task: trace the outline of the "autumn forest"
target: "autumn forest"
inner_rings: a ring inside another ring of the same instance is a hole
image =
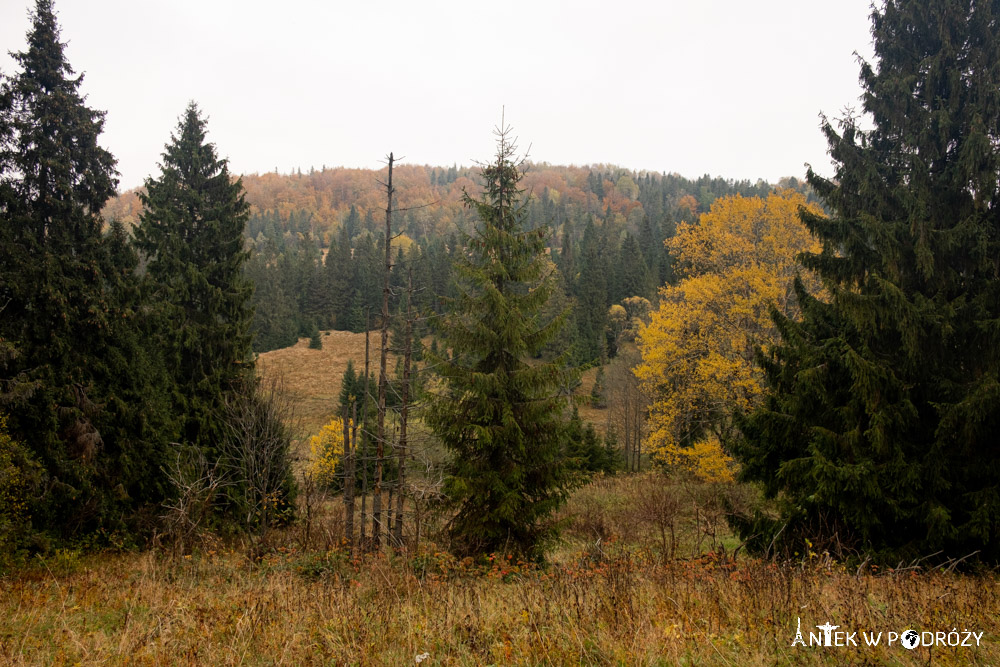
[[[514,119],[500,115],[493,154],[469,166],[430,166],[386,152],[381,170],[309,165],[289,172],[233,173],[206,110],[192,100],[163,135],[161,161],[140,187],[121,192],[115,156],[103,147],[106,114],[92,107],[68,58],[54,0],[37,0],[13,71],[0,73],[0,619],[0,658],[11,663],[646,664],[905,663],[988,664],[999,658],[995,567],[1000,555],[1000,184],[1000,15],[995,2],[885,0],[872,9],[873,62],[860,61],[863,107],[821,122],[835,172],[755,181],[637,170],[610,164],[555,166],[524,153]],[[862,630],[914,628],[883,645],[853,647],[801,636],[803,626]],[[948,643],[951,628],[967,628],[975,644]]]

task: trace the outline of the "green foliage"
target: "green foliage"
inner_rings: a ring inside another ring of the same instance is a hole
[[[663,241],[673,235],[677,220],[690,220],[720,196],[766,196],[773,188],[765,182],[735,181],[705,176],[693,181],[674,174],[636,173],[612,166],[598,170],[532,165],[533,192],[524,205],[525,230],[553,227],[548,249],[561,274],[561,288],[540,315],[543,321],[567,309],[571,312],[561,333],[541,353],[547,359],[572,346],[575,361],[587,364],[616,353],[612,341],[605,338],[604,321],[608,306],[634,296],[656,301],[656,286],[674,279]],[[380,198],[358,180],[358,171],[336,169],[284,176],[244,176],[255,209],[246,226],[252,253],[246,276],[258,286],[254,300],[254,351],[261,352],[294,344],[295,334],[306,335],[305,324],[312,321],[322,328],[363,331],[367,312],[380,312],[382,260],[374,217]],[[450,269],[454,251],[462,249],[451,230],[471,231],[475,216],[455,207],[458,197],[444,193],[456,186],[438,168],[406,167],[402,177],[407,187],[399,193],[405,200],[402,225],[406,235],[397,239],[400,248],[390,280],[394,295],[403,296],[409,271],[413,271],[413,305],[418,312],[441,312],[442,299],[456,296]],[[813,194],[807,186],[792,179],[781,185]],[[472,173],[456,172],[462,182]],[[424,177],[437,188],[425,189]]]
[[[594,473],[614,473],[619,467],[618,453],[613,441],[602,443],[592,424],[584,424],[575,407],[569,424],[566,441],[566,455],[572,466],[577,470],[587,476]]]
[[[556,285],[550,262],[542,262],[547,230],[524,231],[524,209],[518,184],[523,174],[514,160],[515,149],[504,128],[499,134],[496,161],[482,167],[483,193],[479,200],[466,194],[465,202],[480,218],[474,234],[466,243],[469,253],[456,261],[459,291],[444,319],[440,334],[452,352],[451,358],[431,357],[430,364],[438,369],[444,387],[428,408],[427,422],[453,455],[445,491],[458,510],[449,527],[455,551],[468,554],[515,551],[540,558],[545,541],[555,534],[550,514],[563,503],[576,477],[564,458],[567,428],[563,415],[566,405],[557,392],[566,372],[560,361],[531,365],[526,361],[560,330],[561,317],[539,326],[535,318]]]
[[[139,313],[143,307],[133,279],[137,259],[129,248],[123,227],[113,223],[106,235],[99,212],[116,189],[115,159],[97,144],[103,125],[103,113],[88,108],[79,90],[81,80],[66,61],[51,1],[38,0],[25,52],[13,55],[20,71],[4,79],[0,92],[0,305],[0,340],[17,347],[18,355],[5,354],[6,395],[10,435],[39,466],[43,483],[31,510],[33,528],[68,538],[101,527],[120,527],[137,509],[162,499],[163,486],[155,472],[171,432],[159,363],[143,344]]]
[[[801,323],[776,316],[783,343],[764,358],[772,398],[741,425],[745,438],[733,446],[743,463],[743,478],[762,482],[769,495],[783,497],[783,538],[800,545],[807,539],[825,548],[834,542],[896,561],[936,552],[956,558],[976,551],[989,562],[1000,560],[1000,452],[995,445],[1000,423],[1000,241],[1000,151],[995,138],[1000,135],[1000,16],[995,3],[891,0],[873,14],[876,64],[862,64],[863,102],[872,130],[850,115],[837,128],[823,125],[836,166],[836,176],[827,180],[810,171],[809,181],[835,215],[828,219],[803,213],[803,220],[823,243],[823,252],[803,256],[803,263],[822,277],[831,299],[821,302],[795,284],[804,317]]]
[[[576,321],[579,329],[579,346],[577,350],[577,362],[581,364],[594,364],[603,362],[607,354],[605,332],[609,300],[608,277],[612,270],[607,255],[607,250],[600,237],[600,232],[591,220],[587,225],[583,238],[581,256],[579,260],[580,274],[575,286],[575,294],[577,301]]]
[[[313,323],[310,329],[308,349],[314,349],[318,350],[322,349],[322,341],[320,331]]]
[[[0,563],[5,555],[14,551],[22,545],[31,523],[30,500],[38,493],[42,475],[40,467],[32,458],[30,453],[24,445],[13,440],[7,430],[7,416],[0,412]]]
[[[243,231],[248,212],[240,180],[232,180],[225,160],[218,159],[214,145],[206,141],[206,123],[195,103],[190,103],[164,152],[160,177],[147,179],[142,201],[146,207],[136,232],[136,244],[148,261],[145,287],[155,306],[149,321],[154,325],[150,335],[164,356],[172,373],[177,414],[183,415],[181,438],[204,449],[209,459],[226,433],[220,417],[227,396],[251,373],[249,324],[252,313],[247,305],[253,288],[242,274],[248,254],[244,249]]]
[[[252,243],[250,256],[245,265],[244,277],[256,287],[250,301],[253,314],[250,331],[253,337],[253,351],[260,352],[295,345],[300,334],[311,335],[311,327],[318,322],[326,323],[330,320],[329,309],[324,305],[326,296],[323,289],[329,277],[317,267],[318,247],[307,237],[277,241],[269,238]]]
[[[598,368],[594,384],[591,391],[590,396],[591,405],[596,408],[603,408],[607,407],[607,398],[605,394],[605,381],[604,366]]]

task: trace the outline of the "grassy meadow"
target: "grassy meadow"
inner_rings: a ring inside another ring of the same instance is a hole
[[[223,541],[208,533],[181,552],[167,547],[86,554],[68,549],[28,561],[0,578],[0,664],[217,665],[774,665],[1000,664],[1000,588],[994,573],[962,574],[945,568],[844,566],[821,554],[804,554],[789,563],[750,558],[724,522],[725,504],[753,502],[752,489],[644,474],[601,477],[576,491],[560,514],[562,536],[544,567],[497,555],[479,560],[457,560],[446,552],[440,537],[445,517],[432,505],[407,507],[422,512],[422,539],[407,550],[376,555],[351,553],[342,542],[343,515],[339,498],[313,490],[300,494],[302,520],[254,540]],[[260,356],[260,366],[267,376],[280,374],[298,406],[304,435],[315,432],[330,414],[348,358],[363,368],[364,334],[330,333],[321,351],[307,349],[307,342]],[[899,643],[864,646],[860,632],[900,633],[907,630],[982,633],[978,645],[905,648]],[[799,619],[806,637],[824,622],[857,634],[859,646],[792,646]],[[590,371],[579,391],[589,393],[594,371]],[[600,423],[602,411],[590,410],[586,418]]]
[[[309,338],[302,338],[293,346],[260,354],[256,363],[262,376],[279,379],[292,401],[298,425],[304,435],[314,434],[333,416],[338,403],[342,377],[347,368],[349,362],[353,360],[356,373],[363,374],[365,355],[365,334],[342,331],[321,331],[322,349],[308,349]],[[375,331],[370,334],[370,357],[371,371],[377,375],[380,332]],[[394,357],[389,365],[390,370],[395,364]]]
[[[322,349],[308,349],[309,338],[302,338],[293,346],[263,353],[258,356],[257,364],[262,375],[279,379],[295,404],[295,416],[304,435],[314,434],[333,416],[338,403],[342,377],[347,368],[348,362],[353,360],[356,374],[363,374],[365,355],[365,334],[345,331],[325,331],[321,333]],[[606,410],[581,404],[579,411],[583,419],[592,423],[602,435],[606,426]],[[378,379],[380,331],[370,333],[370,372]],[[590,395],[598,370],[592,367],[582,374],[577,393],[582,396]],[[398,358],[390,353],[387,365],[388,373],[393,374]],[[429,337],[424,344],[430,345]]]

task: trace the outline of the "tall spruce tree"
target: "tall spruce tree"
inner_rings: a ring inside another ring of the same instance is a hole
[[[611,301],[616,303],[626,298],[636,296],[647,298],[652,295],[653,289],[644,256],[636,239],[628,233],[623,241],[616,269],[620,275],[617,282],[618,292],[611,296]]]
[[[105,115],[88,107],[80,90],[82,75],[76,77],[66,58],[51,0],[37,1],[26,51],[13,56],[21,71],[5,79],[0,90],[0,246],[0,340],[17,346],[18,353],[7,370],[20,384],[33,389],[30,399],[10,403],[10,433],[24,444],[45,473],[31,510],[34,528],[66,537],[101,527],[121,529],[139,506],[162,499],[157,466],[167,437],[165,405],[154,362],[143,346],[137,322],[135,263],[120,225],[105,236],[100,210],[115,191],[117,181],[113,156],[97,144]]]
[[[353,294],[349,288],[352,276],[351,249],[349,238],[342,227],[338,234],[337,240],[331,243],[324,262],[324,271],[326,282],[326,289],[329,296],[329,305],[332,327],[339,330],[346,330],[351,307],[350,299]]]
[[[768,494],[783,498],[784,516],[775,523],[760,519],[742,526],[767,546],[774,537],[835,541],[894,560],[939,552],[952,557],[976,552],[993,563],[1000,559],[1000,361],[1000,11],[997,3],[966,0],[889,0],[872,14],[876,65],[862,64],[863,108],[872,130],[848,114],[837,131],[828,123],[824,126],[837,172],[830,180],[809,171],[808,181],[835,214],[829,219],[803,214],[803,220],[823,243],[822,253],[803,257],[803,263],[823,277],[830,299],[821,302],[795,285],[804,315],[801,323],[777,317],[784,342],[765,360],[772,398],[743,424],[744,439],[734,445],[746,479],[762,481]]]
[[[567,431],[565,400],[557,394],[565,371],[559,361],[534,365],[527,362],[562,326],[561,317],[539,326],[535,318],[555,287],[551,264],[543,261],[547,230],[525,231],[522,192],[517,186],[522,174],[507,127],[498,129],[498,148],[495,161],[482,167],[483,193],[478,199],[465,193],[465,204],[476,212],[480,220],[467,244],[468,254],[459,254],[455,267],[460,292],[443,320],[442,335],[453,355],[432,359],[443,381],[443,392],[430,405],[426,421],[454,456],[445,490],[458,509],[449,527],[454,547],[458,553],[518,552],[540,558],[545,539],[554,533],[549,516],[565,499],[574,477],[564,457]]]
[[[605,332],[607,322],[608,296],[608,285],[613,269],[606,257],[607,248],[602,248],[601,235],[591,218],[586,225],[580,252],[579,271],[575,286],[577,305],[575,319],[579,327],[579,346],[577,350],[577,361],[582,364],[597,364],[604,360],[607,350]]]
[[[162,349],[176,386],[177,409],[183,419],[182,438],[211,454],[225,433],[220,418],[225,398],[252,370],[249,327],[252,315],[249,303],[252,287],[242,272],[249,253],[244,249],[243,233],[249,209],[240,180],[232,179],[225,159],[219,159],[214,145],[206,141],[206,121],[193,101],[187,108],[163,155],[160,177],[147,179],[142,200],[145,208],[136,232],[136,243],[147,259],[147,288],[156,307],[154,338]]]

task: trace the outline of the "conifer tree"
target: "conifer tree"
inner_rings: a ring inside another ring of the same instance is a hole
[[[306,283],[303,298],[303,315],[310,320],[310,324],[323,329],[330,329],[332,309],[331,296],[328,290],[328,276],[322,263],[310,261],[311,266]]]
[[[351,303],[352,292],[350,288],[352,271],[351,258],[351,250],[349,238],[342,227],[336,240],[330,246],[325,259],[324,268],[326,287],[332,326],[340,331],[350,329],[349,322],[352,304]]]
[[[88,107],[80,90],[82,75],[77,77],[66,58],[51,0],[37,1],[26,51],[13,56],[21,71],[5,79],[0,90],[0,300],[0,340],[17,347],[7,372],[33,391],[29,399],[10,405],[10,435],[24,443],[45,474],[32,510],[34,527],[66,536],[101,527],[119,528],[139,505],[159,502],[163,492],[157,480],[162,443],[169,437],[155,363],[142,344],[136,316],[135,258],[129,251],[121,225],[105,236],[100,212],[117,185],[114,157],[98,145],[105,115]]]
[[[632,296],[649,297],[653,291],[648,269],[644,257],[637,241],[631,234],[627,234],[622,244],[619,260],[616,267],[620,275],[618,282],[618,293],[611,296],[611,301],[616,302]]]
[[[413,285],[412,306],[417,312],[428,311],[433,305],[435,296],[432,291],[433,278],[430,258],[425,248],[415,243],[407,253],[407,265],[413,268]],[[418,319],[414,324],[414,336],[419,341],[426,333],[426,328],[422,320]],[[415,350],[415,354],[421,354]]]
[[[358,377],[354,369],[353,360],[348,360],[348,364],[342,376],[341,386],[341,390],[339,394],[339,407],[338,414],[342,414],[346,411],[350,415],[352,405],[360,401],[363,383],[358,382]]]
[[[763,481],[767,494],[783,498],[784,516],[775,524],[762,519],[742,527],[767,545],[787,522],[780,538],[829,539],[896,560],[939,552],[946,556],[964,556],[976,550],[992,563],[1000,559],[1000,453],[995,444],[1000,425],[1000,201],[1000,17],[996,3],[949,0],[889,0],[872,14],[876,63],[861,65],[865,122],[848,114],[837,131],[829,122],[824,127],[836,167],[835,177],[826,180],[810,170],[807,180],[834,213],[831,219],[803,213],[803,220],[823,243],[823,251],[803,257],[803,263],[820,274],[831,298],[822,302],[796,285],[804,321],[776,318],[784,342],[765,359],[772,398],[743,424],[744,439],[735,445],[746,479]]]
[[[561,273],[564,289],[567,293],[572,291],[573,284],[576,278],[577,270],[573,244],[572,227],[571,221],[567,220],[563,226],[563,233],[561,239],[560,252],[558,256],[558,266]]]
[[[310,328],[308,348],[318,350],[322,349],[322,340],[320,332],[318,328],[315,324],[312,324]]]
[[[469,255],[460,255],[455,266],[460,290],[445,318],[442,335],[453,356],[430,360],[439,370],[445,389],[429,408],[427,422],[453,455],[446,491],[458,510],[449,527],[455,550],[460,553],[518,552],[531,556],[540,557],[545,539],[554,534],[549,515],[563,503],[575,476],[564,457],[566,441],[565,400],[557,395],[565,371],[559,361],[535,365],[526,363],[563,325],[560,317],[539,326],[535,317],[555,287],[551,263],[542,262],[547,230],[525,231],[522,192],[517,186],[522,174],[508,128],[497,129],[498,147],[495,161],[482,167],[483,191],[480,199],[465,193],[465,204],[476,212],[480,220],[467,244]]]
[[[618,465],[618,458],[615,451],[601,442],[592,424],[584,424],[575,406],[568,424],[569,430],[567,440],[568,445],[566,453],[569,465],[586,474],[595,473],[603,473],[614,474]]]
[[[366,312],[374,314],[381,312],[381,260],[379,249],[376,245],[372,234],[363,234],[354,250],[354,257],[351,261],[353,272],[351,285],[354,291],[354,298],[352,304],[354,312],[351,323],[354,332],[364,331]]]
[[[576,283],[577,310],[575,319],[579,327],[579,336],[578,361],[583,364],[591,364],[600,363],[606,355],[607,349],[605,335],[607,316],[609,275],[613,270],[601,250],[600,235],[592,220],[587,223],[581,246],[580,268]]]
[[[224,434],[220,418],[226,394],[236,389],[252,371],[249,327],[252,315],[249,304],[252,287],[242,272],[248,253],[244,248],[243,232],[249,208],[245,200],[241,181],[232,179],[225,160],[217,157],[215,146],[206,141],[206,122],[195,103],[190,103],[163,154],[160,177],[146,180],[146,191],[142,196],[145,209],[136,232],[136,244],[148,259],[147,287],[156,306],[156,335],[176,385],[178,411],[184,418],[182,437],[211,453]]]

